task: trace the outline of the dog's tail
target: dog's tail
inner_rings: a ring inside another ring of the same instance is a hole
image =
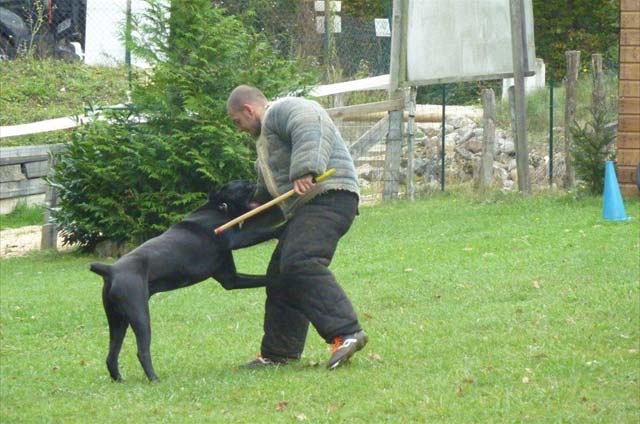
[[[109,265],[104,264],[100,263],[94,263],[90,264],[90,270],[95,273],[100,275],[103,277],[107,278],[111,276],[111,266]]]

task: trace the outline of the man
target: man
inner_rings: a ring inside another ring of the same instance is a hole
[[[364,347],[369,339],[359,323],[352,304],[328,268],[336,249],[338,241],[349,229],[358,211],[359,191],[353,160],[338,130],[326,112],[318,103],[300,98],[287,97],[270,103],[261,91],[254,87],[243,85],[233,89],[227,102],[228,113],[239,131],[247,132],[257,139],[258,200],[264,200],[285,193],[293,187],[298,195],[290,198],[280,205],[286,220],[285,227],[269,263],[267,275],[272,283],[267,287],[263,336],[260,356],[244,366],[253,367],[280,365],[300,358],[304,348],[309,322],[327,342],[333,344],[333,352],[327,364],[328,369],[334,369],[347,362],[353,354]],[[331,167],[337,171],[331,178],[316,184],[313,179]]]

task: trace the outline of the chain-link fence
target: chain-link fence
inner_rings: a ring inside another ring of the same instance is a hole
[[[241,16],[244,21],[269,38],[274,46],[287,58],[303,58],[325,68],[325,82],[335,82],[357,76],[370,76],[389,73],[390,34],[388,19],[391,13],[392,0],[378,1],[375,5],[370,2],[359,0],[327,1],[321,0],[241,0],[237,1],[214,1],[232,14]]]

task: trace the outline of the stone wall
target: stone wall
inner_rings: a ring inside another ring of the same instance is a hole
[[[478,178],[483,139],[483,129],[480,123],[480,113],[447,116],[445,128],[445,185],[473,182]],[[415,142],[414,167],[416,191],[440,189],[442,167],[441,162],[442,128],[440,123],[417,123]],[[493,170],[493,187],[505,190],[517,190],[517,174],[514,142],[510,130],[498,128],[496,134]],[[384,143],[373,148],[367,156],[356,162],[359,178],[363,188],[384,180]],[[549,187],[549,157],[548,146],[533,147],[529,145],[529,169],[532,188]],[[554,154],[554,184],[560,184],[564,171],[564,155],[557,150]],[[403,152],[401,175],[401,184],[406,182],[407,149],[405,145]],[[559,127],[556,140],[560,140],[562,131]]]
[[[47,187],[44,178],[49,174],[51,154],[64,150],[64,144],[55,144],[53,145],[41,145],[0,148],[0,214],[8,214],[21,202],[28,204],[43,204]]]

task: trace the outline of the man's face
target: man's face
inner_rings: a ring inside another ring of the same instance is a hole
[[[257,113],[256,107],[248,104],[244,104],[241,110],[229,110],[228,112],[230,117],[239,131],[248,133],[255,137],[259,137],[261,132],[261,121]]]

